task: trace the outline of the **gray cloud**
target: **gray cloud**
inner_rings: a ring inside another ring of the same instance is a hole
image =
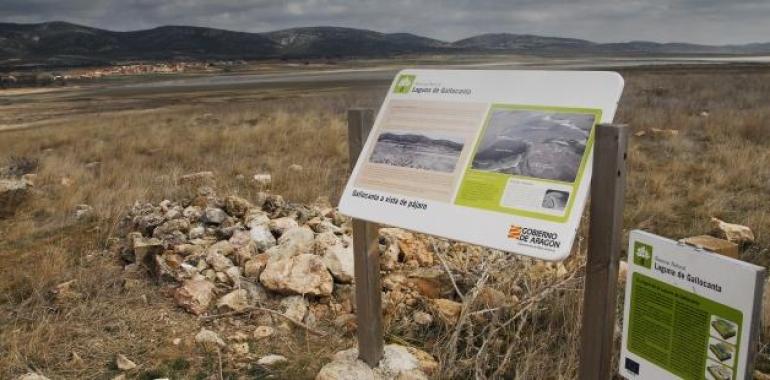
[[[713,44],[760,42],[770,41],[770,1],[762,0],[580,0],[567,1],[545,0],[363,0],[239,0],[217,1],[207,0],[1,0],[0,5],[0,22],[35,22],[61,20],[114,30],[134,30],[166,25],[195,25],[254,32],[260,32],[299,26],[329,25],[371,29],[386,32],[409,32],[449,41],[488,32],[528,33],[583,38],[601,42],[638,40],[679,41]]]

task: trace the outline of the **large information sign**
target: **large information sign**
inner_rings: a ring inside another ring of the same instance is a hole
[[[760,304],[765,275],[764,268],[689,246],[642,231],[632,231],[629,238],[628,261],[629,267],[626,290],[622,347],[619,363],[621,375],[629,379],[659,380],[674,379],[694,380],[699,379],[717,380],[750,379],[753,343],[759,321]]]
[[[594,128],[598,124],[612,121],[623,86],[623,79],[616,73],[604,72],[423,70],[404,70],[397,75],[382,106],[340,201],[340,212],[353,217],[548,260],[561,260],[569,254],[586,200],[591,175]]]

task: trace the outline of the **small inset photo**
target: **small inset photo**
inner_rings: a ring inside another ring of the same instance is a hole
[[[705,378],[709,380],[733,380],[733,370],[726,366],[718,363],[708,359],[706,369]]]
[[[552,189],[547,189],[541,205],[544,209],[558,210],[560,211],[565,209],[569,199],[569,192],[565,191]]]
[[[735,346],[734,346],[714,337],[710,337],[708,345],[708,357],[718,363],[726,365],[732,367],[735,359]]]
[[[738,327],[736,323],[730,321],[715,315],[712,315],[710,324],[711,328],[710,333],[711,336],[719,338],[731,344],[736,344],[737,339]]]

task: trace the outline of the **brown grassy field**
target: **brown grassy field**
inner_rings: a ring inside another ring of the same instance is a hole
[[[200,320],[176,308],[162,289],[148,281],[139,287],[124,287],[122,268],[109,252],[110,241],[129,206],[138,200],[159,201],[180,196],[179,176],[208,169],[216,174],[218,192],[252,198],[258,190],[248,179],[255,173],[273,173],[273,191],[294,202],[310,202],[323,195],[335,202],[348,176],[345,110],[351,107],[378,107],[384,94],[384,85],[306,91],[293,90],[157,96],[102,97],[97,100],[28,96],[29,103],[0,105],[5,120],[48,119],[46,125],[35,128],[0,132],[0,159],[9,162],[23,158],[37,164],[33,198],[22,205],[14,217],[0,221],[0,378],[11,378],[35,368],[53,378],[110,378],[118,374],[112,363],[119,352],[142,364],[135,378],[206,378],[215,371],[217,358],[196,348],[188,339],[199,330]],[[736,68],[705,67],[696,69],[637,69],[624,72],[626,88],[616,120],[648,134],[631,138],[624,229],[641,228],[676,239],[710,232],[710,216],[752,227],[758,241],[743,250],[742,259],[766,266],[770,264],[770,102],[770,67]],[[387,324],[386,341],[411,343],[432,353],[442,362],[438,378],[496,377],[539,378],[574,378],[577,365],[577,343],[585,248],[582,244],[566,264],[569,274],[560,278],[541,276],[542,265],[496,253],[485,265],[503,268],[470,276],[506,293],[514,292],[522,301],[520,308],[460,323],[462,328],[415,329],[397,319]],[[273,375],[279,378],[311,378],[333,353],[354,344],[349,334],[322,340],[299,331],[256,348],[261,353],[280,351],[292,361]],[[80,297],[64,304],[54,302],[49,292],[55,285],[75,279]],[[474,272],[481,256],[450,251],[452,270]],[[224,361],[224,374],[230,378],[251,378],[263,375]],[[95,218],[78,222],[72,214],[79,203],[94,206]],[[759,354],[756,368],[770,370],[770,351]],[[677,135],[649,132],[653,128],[679,130]],[[770,331],[763,331],[762,348],[770,342]],[[286,170],[292,163],[304,167],[300,172]],[[176,337],[185,338],[180,346],[169,343]],[[82,360],[72,360],[74,351]]]

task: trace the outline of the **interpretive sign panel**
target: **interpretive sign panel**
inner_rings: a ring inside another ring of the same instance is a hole
[[[750,379],[754,338],[760,321],[758,315],[765,275],[764,268],[689,246],[642,231],[632,231],[629,238],[628,261],[629,268],[626,289],[622,348],[619,364],[621,374],[630,379],[693,379],[725,380]]]
[[[596,124],[611,122],[623,87],[623,80],[617,73],[607,72],[425,70],[405,70],[397,75],[382,106],[340,201],[340,212],[353,217],[548,260],[561,260],[569,254],[586,200],[592,170],[592,147]]]

